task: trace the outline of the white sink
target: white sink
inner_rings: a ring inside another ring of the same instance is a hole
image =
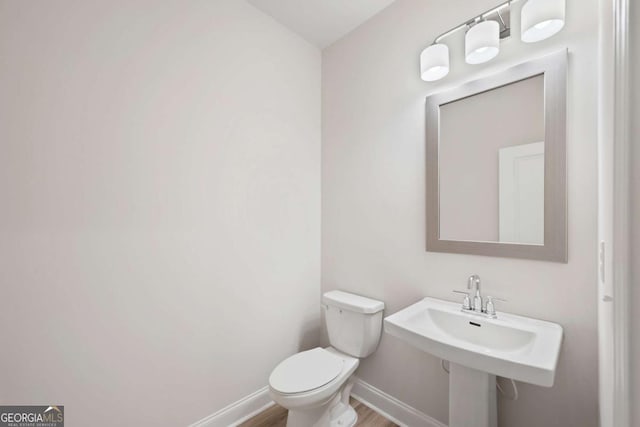
[[[480,371],[537,385],[552,387],[562,340],[563,331],[560,325],[553,323],[500,312],[495,320],[461,311],[461,304],[431,298],[424,299],[384,319],[384,331],[428,353],[462,366]]]

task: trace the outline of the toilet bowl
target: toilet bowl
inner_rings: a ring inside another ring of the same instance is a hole
[[[287,427],[351,427],[357,422],[356,412],[349,404],[353,375],[359,365],[359,358],[366,357],[376,350],[380,337],[384,304],[379,301],[339,291],[325,293],[322,300],[329,339],[331,346],[326,348],[319,347],[292,355],[280,363],[273,371],[269,379],[269,392],[274,401],[288,410]]]
[[[274,370],[269,381],[271,396],[275,402],[289,410],[287,426],[328,426],[332,425],[347,426],[353,425],[357,419],[348,401],[350,394],[351,387],[348,382],[359,364],[359,360],[329,347],[329,348],[317,348],[296,354],[280,363]],[[340,425],[336,421],[343,421]]]

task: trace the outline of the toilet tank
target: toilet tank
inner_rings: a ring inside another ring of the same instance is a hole
[[[380,301],[341,291],[331,291],[323,294],[322,303],[330,345],[336,349],[351,356],[361,358],[369,356],[376,350],[381,336],[384,304]]]

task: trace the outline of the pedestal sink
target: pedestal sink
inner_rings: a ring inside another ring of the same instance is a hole
[[[424,299],[384,319],[384,330],[415,347],[450,362],[449,415],[449,427],[497,427],[496,375],[545,387],[552,387],[563,334],[562,327],[558,324],[500,312],[495,319],[462,311],[460,304],[432,298]]]

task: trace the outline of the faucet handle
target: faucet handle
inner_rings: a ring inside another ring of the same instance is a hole
[[[491,296],[487,296],[486,298],[487,300],[486,304],[485,313],[490,316],[495,317],[496,315],[494,301],[507,302],[507,300],[505,299],[500,298]]]
[[[469,293],[464,291],[454,290],[452,291],[455,293],[462,294],[464,295],[464,299],[462,304],[462,308],[466,310],[470,310],[471,308],[471,303],[469,295]]]

